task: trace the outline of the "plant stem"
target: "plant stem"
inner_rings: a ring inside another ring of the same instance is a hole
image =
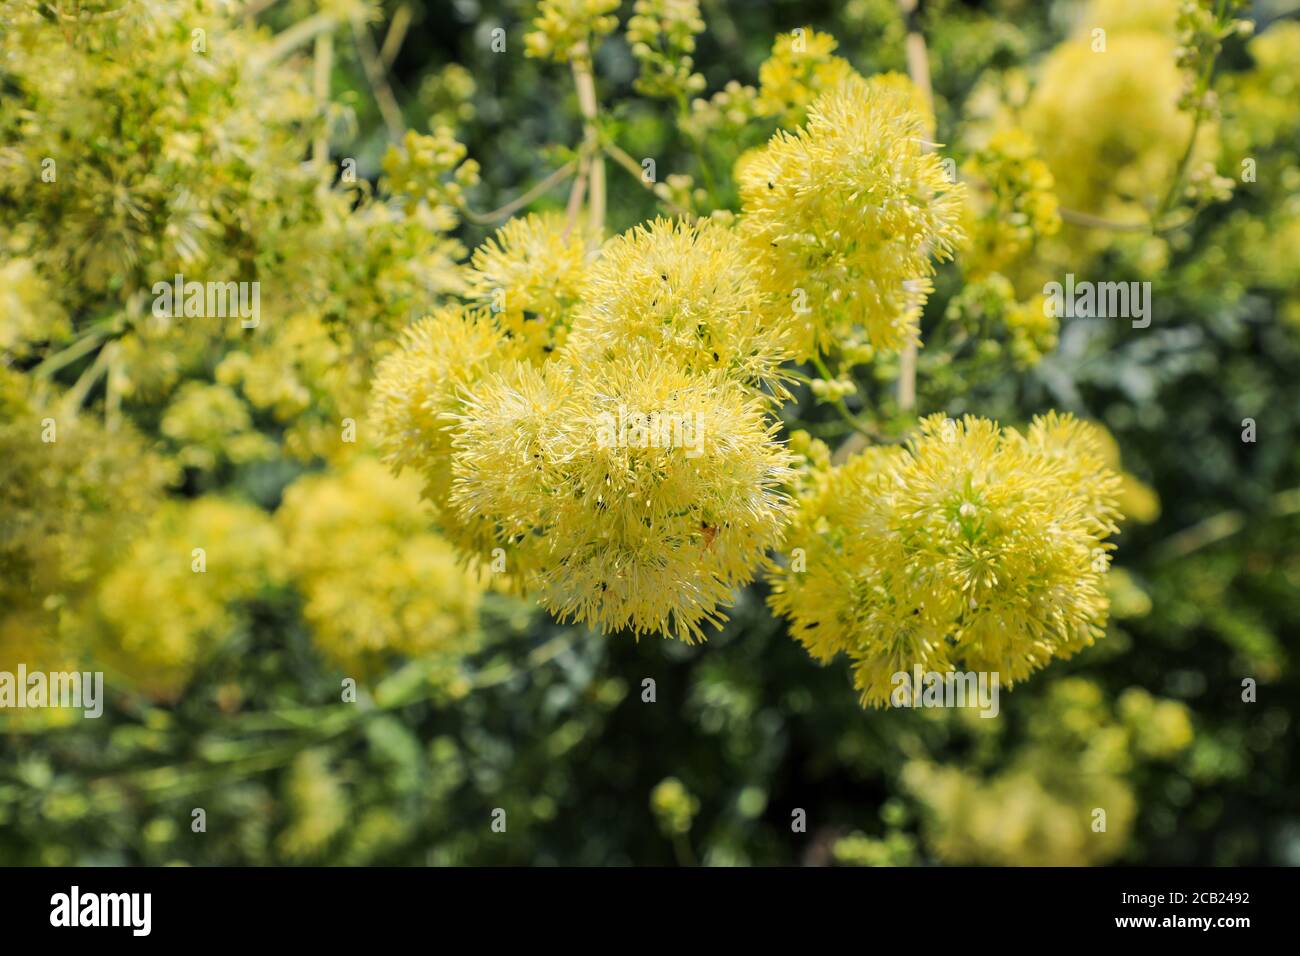
[[[842,397],[836,397],[830,401],[845,422],[858,432],[867,437],[874,437],[871,431],[852,414]],[[836,378],[830,371],[820,355],[814,355],[811,361],[825,380],[833,382]]]
[[[48,378],[60,369],[94,350],[101,340],[110,334],[110,328],[106,325],[96,325],[88,329],[71,345],[59,352],[46,358],[32,370],[32,376],[39,378]]]
[[[319,115],[318,119],[320,126],[312,146],[312,160],[318,167],[323,168],[329,161],[329,135],[327,109],[330,97],[330,83],[333,64],[333,33],[327,31],[319,34],[315,37],[313,60],[314,73],[313,78],[313,93]]]
[[[1069,223],[1086,227],[1125,232],[1146,232],[1151,230],[1151,222],[1117,222],[1090,214],[1062,207],[1058,207],[1058,211],[1062,220]]]
[[[396,140],[400,139],[404,131],[404,122],[400,110],[369,32],[359,14],[354,14],[351,18],[351,26],[356,46],[366,76],[390,137]]]
[[[566,207],[566,225],[562,236],[566,240],[576,225],[585,197],[589,166],[589,158],[584,150],[579,161],[577,176],[571,188]]]
[[[297,23],[278,34],[256,59],[251,62],[250,70],[254,75],[267,66],[277,61],[319,34],[333,31],[338,23],[332,14],[318,13]]]
[[[1208,93],[1221,44],[1221,39],[1207,58],[1195,85],[1195,105],[1192,128],[1173,180],[1168,191],[1152,217],[1151,224],[1154,231],[1161,231],[1160,226],[1180,197],[1186,173],[1193,155],[1200,128],[1206,115],[1205,98]],[[1215,31],[1222,31],[1226,9],[1226,0],[1218,0],[1215,11]]]
[[[572,160],[554,171],[530,189],[513,200],[498,208],[489,212],[480,214],[466,208],[461,211],[466,219],[475,224],[486,225],[507,218],[528,205],[553,187],[573,174],[578,167],[578,160]]]
[[[929,124],[927,140],[932,142],[936,133],[932,120],[934,116],[933,95],[926,42],[919,25],[920,0],[898,0],[898,4],[907,26],[905,45],[908,69],[911,80],[921,95],[926,111],[926,118]],[[901,411],[910,413],[916,406],[916,379],[919,345],[917,341],[908,341],[900,354],[899,377],[897,388],[898,403]],[[921,148],[928,150],[930,146],[926,145]]]
[[[1166,539],[1156,550],[1158,560],[1165,561],[1179,559],[1234,535],[1246,527],[1247,518],[1241,511],[1231,510],[1216,514]],[[1271,500],[1270,517],[1284,517],[1300,513],[1300,488],[1294,488],[1274,494]]]
[[[638,181],[645,188],[653,193],[655,188],[642,178],[642,170],[632,157],[610,140],[605,139],[602,144],[603,148],[608,155]],[[671,200],[662,197],[655,194],[658,201],[680,218],[690,222],[696,221],[696,217],[688,210]]]
[[[598,108],[591,57],[587,44],[582,43],[573,53],[570,59],[580,109],[584,122],[584,146],[588,159],[589,198],[587,208],[587,241],[590,249],[599,246],[604,227],[606,196],[604,165],[597,122],[598,118]]]
[[[97,354],[94,361],[82,374],[72,388],[68,391],[63,400],[63,408],[67,414],[74,414],[78,411],[98,379],[108,371],[111,349],[107,346]]]
[[[688,134],[695,157],[703,175],[705,185],[710,195],[714,197],[715,202],[719,201],[717,185],[703,148],[703,144],[695,134]],[[684,93],[679,93],[677,98],[678,114],[678,124],[679,131],[689,119],[690,112],[688,102]]]
[[[379,59],[385,69],[391,69],[409,28],[412,18],[411,6],[405,2],[394,14],[379,53]]]

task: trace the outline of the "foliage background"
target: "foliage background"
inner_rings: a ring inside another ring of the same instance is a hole
[[[595,635],[560,625],[509,597],[488,593],[481,604],[481,645],[465,679],[407,705],[401,668],[370,686],[362,706],[336,705],[339,673],[315,652],[299,594],[284,588],[263,592],[177,699],[115,693],[104,719],[60,727],[11,727],[0,741],[0,862],[8,864],[260,863],[495,864],[1103,863],[1300,864],[1294,653],[1300,624],[1300,511],[1284,493],[1300,484],[1300,333],[1295,250],[1271,240],[1295,219],[1296,101],[1292,85],[1281,133],[1261,163],[1260,184],[1208,209],[1169,246],[1167,264],[1147,270],[1107,235],[1099,254],[1107,278],[1153,280],[1157,314],[1145,332],[1093,323],[1064,326],[1058,348],[1035,368],[980,375],[921,364],[919,409],[1019,421],[1052,407],[1104,422],[1123,450],[1124,468],[1158,493],[1158,518],[1125,524],[1117,556],[1132,613],[1116,613],[1107,640],[1002,695],[1002,717],[860,710],[843,663],[819,668],[765,609],[763,584],[743,591],[726,628],[703,646]],[[470,205],[495,209],[558,162],[554,143],[577,143],[582,131],[566,70],[521,56],[529,2],[385,2],[376,38],[402,6],[413,19],[391,74],[406,126],[421,130],[449,122],[483,170]],[[1079,7],[1067,2],[926,3],[940,142],[955,142],[981,80],[1034,65],[1070,32]],[[806,24],[832,34],[861,73],[904,68],[902,22],[892,1],[705,3],[696,62],[712,93],[734,78],[752,84],[776,34]],[[618,35],[602,46],[596,64],[603,103],[616,103],[617,139],[632,156],[656,156],[661,172],[698,172],[699,157],[657,104],[634,96],[635,61]],[[389,137],[352,46],[340,40],[329,84],[337,104],[330,154],[355,157],[362,177],[376,181]],[[297,477],[324,465],[287,459],[193,472],[172,495],[235,489],[270,509]],[[654,197],[611,167],[610,232],[656,214]],[[927,338],[960,286],[959,273],[945,269],[926,311]],[[308,0],[281,0],[260,18],[280,30],[317,12]],[[834,438],[834,415],[804,394],[800,417]],[[1253,63],[1244,41],[1227,45],[1224,74],[1246,76]],[[750,143],[710,141],[708,160],[722,172]],[[1262,2],[1248,12],[1261,24],[1295,14]],[[491,229],[462,222],[456,238],[472,249]],[[1086,831],[1091,807],[1108,807],[1109,833]],[[491,29],[505,27],[512,52],[490,52]],[[1242,703],[1241,680],[1259,680],[1259,702]],[[1242,418],[1258,420],[1258,443],[1240,441]],[[191,832],[192,808],[207,810],[207,833]],[[493,808],[508,810],[507,833],[490,830]],[[641,702],[642,679],[657,681],[657,703]],[[793,809],[807,811],[807,833],[791,832]],[[23,209],[9,199],[0,208],[10,228]],[[563,208],[562,189],[537,205]],[[724,181],[718,205],[734,205]]]

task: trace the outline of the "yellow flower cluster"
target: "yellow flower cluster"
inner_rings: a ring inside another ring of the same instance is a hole
[[[309,860],[324,849],[345,827],[349,821],[350,801],[342,782],[329,766],[328,753],[319,748],[301,751],[294,759],[285,778],[283,793],[291,821],[276,839],[280,848],[288,859],[298,861]]]
[[[1008,687],[1058,657],[1068,657],[1101,635],[1107,607],[1103,576],[1109,562],[1107,536],[1115,532],[1117,476],[1105,465],[1104,452],[1091,425],[1054,414],[1036,419],[1024,434],[970,416],[959,422],[931,416],[908,448],[873,448],[817,479],[802,498],[797,519],[787,539],[792,560],[776,576],[771,606],[789,618],[794,636],[820,661],[844,652],[853,660],[855,681],[865,705],[883,706],[889,701],[892,675],[919,664],[924,670],[946,672],[957,666],[996,673]]]
[[[932,288],[933,260],[947,259],[963,235],[960,223],[964,189],[947,181],[940,157],[924,149],[927,123],[906,83],[891,75],[866,80],[853,75],[813,104],[807,124],[792,134],[780,130],[761,152],[747,160],[740,171],[741,228],[776,310],[796,329],[795,357],[806,358],[862,328],[875,348],[897,349],[916,339],[920,310]]]
[[[313,640],[320,653],[343,673],[358,678],[373,676],[396,655],[425,657],[448,668],[476,644],[478,607],[481,589],[477,579],[459,564],[450,543],[428,529],[428,518],[415,476],[393,477],[378,461],[360,457],[342,472],[303,477],[287,489],[276,519],[285,541],[284,563],[293,582],[304,598],[303,616],[312,628]]]
[[[943,765],[924,759],[913,760],[904,767],[903,784],[923,806],[923,835],[928,846],[942,862],[957,865],[1068,866],[1095,865],[1114,860],[1124,852],[1136,819],[1137,805],[1130,774],[1144,763],[1174,759],[1191,744],[1193,733],[1188,709],[1179,702],[1154,698],[1139,687],[1124,691],[1112,706],[1096,683],[1080,678],[1066,678],[1050,686],[1045,700],[1030,714],[1028,741],[1006,755],[1004,768],[989,777],[968,766]]]
[[[515,351],[532,361],[542,361],[563,342],[585,278],[585,240],[578,228],[566,233],[562,215],[552,213],[513,218],[474,252],[466,278],[468,294],[494,313],[497,324],[513,341]]]
[[[455,435],[453,504],[466,519],[483,518],[495,524],[507,546],[507,558],[532,571],[541,604],[560,618],[616,630],[669,635],[688,641],[702,639],[701,623],[717,624],[733,588],[745,583],[779,537],[787,506],[779,488],[786,479],[787,462],[763,401],[724,376],[691,371],[645,347],[625,350],[616,361],[553,365],[540,369],[517,363],[476,387]]]
[[[693,224],[658,219],[609,241],[591,268],[574,321],[573,344],[565,350],[568,359],[594,362],[616,360],[628,350],[643,346],[671,358],[675,365],[697,372],[719,372],[754,387],[780,392],[783,375],[779,366],[790,357],[789,328],[772,322],[766,311],[767,299],[758,272],[735,253],[736,234],[712,219]]]
[[[686,96],[702,91],[705,86],[704,76],[693,72],[694,64],[695,36],[704,30],[705,25],[700,15],[698,0],[636,0],[633,16],[628,21],[626,34],[634,57],[641,63],[641,72],[636,83],[637,90],[647,95],[680,100],[684,105]]]
[[[477,184],[479,180],[479,168],[476,160],[466,159],[467,151],[464,145],[456,141],[450,129],[441,126],[428,136],[409,129],[403,139],[402,146],[390,145],[383,159],[384,185],[389,192],[405,200],[408,212],[422,202],[435,211],[434,228],[445,231],[456,224],[455,211],[463,205],[464,190]]]
[[[228,386],[190,381],[177,390],[160,423],[160,432],[177,446],[176,459],[180,465],[210,471],[223,461],[241,463],[272,456],[276,446],[268,437],[253,429],[249,407]]]
[[[694,817],[698,814],[700,807],[699,801],[677,777],[669,777],[659,782],[651,792],[650,805],[662,833],[671,839],[690,832]]]
[[[826,447],[802,437],[787,450],[776,440],[778,403],[788,398],[784,365],[848,344],[862,356],[914,342],[936,263],[953,255],[969,225],[983,254],[974,293],[956,307],[965,321],[1004,327],[1017,360],[1028,364],[1051,346],[1056,330],[1032,297],[1023,303],[1001,273],[1058,226],[1052,175],[1026,136],[998,133],[974,159],[985,200],[974,217],[927,141],[934,120],[911,81],[892,73],[865,80],[834,55],[832,38],[809,30],[782,37],[760,76],[755,112],[805,121],[738,162],[741,213],[697,222],[655,220],[607,241],[593,257],[557,214],[512,221],[474,254],[464,282],[473,306],[443,308],[414,326],[380,368],[374,387],[375,416],[389,465],[416,470],[445,530],[465,556],[505,574],[558,617],[598,627],[698,640],[780,540],[791,515],[790,488],[801,501],[788,541],[801,558],[777,574],[773,603],[816,658],[848,653],[864,703],[881,705],[898,670],[966,666],[997,671],[1007,685],[1091,642],[1106,620],[1107,536],[1115,531],[1117,482],[1096,431],[1067,417],[1047,416],[1022,433],[985,421],[928,419],[909,449],[872,449],[833,469]],[[821,398],[842,398],[850,382],[819,382]],[[637,16],[666,13],[643,3]]]
[[[786,329],[769,322],[765,293],[726,225],[710,220],[694,224],[659,220],[609,241],[594,264],[585,264],[576,242],[557,234],[558,222],[533,217],[506,229],[475,256],[468,286],[484,302],[501,293],[505,308],[444,309],[414,326],[375,377],[375,417],[389,464],[418,469],[447,534],[467,556],[504,570],[514,585],[537,590],[540,602],[557,615],[604,628],[700,639],[702,623],[717,623],[734,587],[746,583],[779,538],[787,503],[781,492],[788,457],[774,437],[773,400],[784,393],[780,363],[789,356]],[[572,324],[561,348],[536,349],[536,336],[515,335],[521,313],[549,336]]]
[[[75,662],[81,649],[75,621],[99,579],[121,555],[122,543],[172,474],[133,431],[124,427],[110,433],[88,418],[81,418],[61,409],[53,396],[38,393],[29,379],[0,365],[0,610],[0,670],[13,671],[20,662],[32,669],[61,669]]]
[[[1109,32],[1104,51],[1095,51],[1088,35],[1064,42],[1046,57],[1040,77],[1021,119],[1052,173],[1061,202],[1072,209],[1121,221],[1139,221],[1171,182],[1191,132],[1192,119],[1177,108],[1184,81],[1175,61],[1173,38],[1155,31]]]
[[[945,315],[948,321],[959,324],[970,337],[979,343],[978,349],[989,352],[1000,348],[1000,340],[1007,339],[1011,358],[1018,367],[1033,366],[1056,345],[1059,322],[1044,307],[1044,298],[1040,293],[1022,301],[1017,301],[1015,289],[1010,280],[1000,273],[995,272],[978,279],[973,278],[949,301]]]
[[[31,344],[49,338],[57,340],[67,335],[70,330],[67,317],[59,308],[48,284],[41,276],[33,259],[15,258],[8,261],[0,261],[0,353],[6,352],[22,358],[29,352]]]
[[[121,563],[100,580],[96,601],[98,655],[141,689],[158,697],[170,698],[181,692],[195,670],[245,623],[238,604],[281,581],[280,540],[268,515],[254,505],[207,496],[191,501],[169,501],[158,508]]]
[[[465,250],[446,235],[477,170],[446,131],[408,137],[385,161],[384,185],[397,195],[375,197],[353,167],[303,161],[303,140],[319,135],[330,120],[295,62],[277,57],[265,29],[249,27],[237,6],[194,0],[126,5],[108,12],[81,11],[75,31],[30,0],[6,2],[0,52],[8,92],[0,117],[0,203],[13,212],[0,223],[0,349],[17,356],[104,341],[109,403],[120,402],[126,415],[163,403],[187,379],[209,384],[213,367],[226,391],[187,389],[164,414],[185,463],[208,467],[216,457],[249,458],[254,440],[239,439],[232,457],[192,439],[267,409],[284,430],[284,449],[301,458],[339,455],[342,418],[359,416],[376,344],[427,306],[430,295],[461,291],[456,263]],[[188,281],[255,282],[260,286],[260,325],[247,330],[227,317],[178,318],[150,314],[151,289],[179,274]],[[140,416],[151,423],[158,417],[150,408]]]
[[[507,343],[488,310],[446,306],[403,331],[399,347],[379,364],[373,385],[372,416],[386,459],[398,472],[407,467],[418,469],[424,480],[424,494],[436,507],[443,508],[450,488],[451,417],[459,411],[464,390],[501,362]]]
[[[962,250],[963,272],[975,280],[993,273],[1005,273],[1033,248],[1040,237],[1057,234],[1061,225],[1052,173],[1039,157],[1037,148],[1030,137],[1020,129],[1010,128],[994,133],[984,147],[974,153],[962,169],[967,180],[976,184],[970,191],[968,243]]]
[[[588,58],[599,39],[612,32],[618,26],[618,18],[614,14],[620,4],[620,0],[539,0],[537,13],[533,20],[533,30],[524,36],[526,56],[567,62],[572,58]]]
[[[822,94],[837,89],[855,73],[848,61],[832,54],[839,44],[832,36],[807,27],[777,37],[769,57],[760,67],[757,104],[760,114],[775,117],[781,127],[794,128],[806,122],[810,105]]]

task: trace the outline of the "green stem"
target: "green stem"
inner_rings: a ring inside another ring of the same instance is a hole
[[[534,186],[513,200],[498,208],[486,213],[476,213],[467,208],[461,210],[466,219],[475,224],[486,225],[505,219],[526,206],[574,173],[578,166],[578,160],[572,160],[561,167],[555,170]]]
[[[1182,558],[1236,534],[1246,527],[1247,517],[1241,511],[1232,510],[1219,513],[1173,535],[1156,548],[1156,556],[1158,561],[1168,561]],[[1300,514],[1300,487],[1275,493],[1270,503],[1270,517],[1282,517]]]
[[[643,171],[633,158],[609,139],[605,137],[602,141],[602,147],[606,154],[631,175],[646,189],[654,193],[653,185],[645,181],[642,175]],[[656,195],[657,200],[681,219],[690,222],[696,221],[696,217],[691,212],[672,201]]]
[[[692,133],[687,133],[694,155],[701,170],[709,194],[715,198],[719,195],[716,182],[704,152],[703,145],[697,136]],[[678,114],[678,128],[682,129],[689,119],[689,106],[685,94],[679,91],[677,96]]]
[[[1195,88],[1196,105],[1193,114],[1193,124],[1187,143],[1177,167],[1173,182],[1152,218],[1151,224],[1154,231],[1161,232],[1161,225],[1180,197],[1188,167],[1192,158],[1200,128],[1207,113],[1204,103],[1209,90],[1221,45],[1221,40],[1216,40],[1216,44],[1199,74]],[[1221,32],[1225,24],[1226,0],[1218,0],[1215,12],[1215,31]]]
[[[109,325],[103,324],[90,327],[70,346],[46,358],[31,371],[34,377],[47,378],[60,369],[93,351],[105,337],[111,334],[112,330]]]
[[[850,425],[857,431],[869,438],[875,438],[875,434],[855,416],[851,413],[842,397],[835,397],[830,402],[846,423]],[[814,355],[811,361],[825,380],[833,381],[837,379],[829,369],[820,355]]]

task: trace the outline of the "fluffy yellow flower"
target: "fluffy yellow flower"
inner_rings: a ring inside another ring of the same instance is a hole
[[[512,219],[474,251],[466,282],[470,295],[492,311],[497,323],[510,337],[513,352],[532,361],[542,361],[564,341],[585,275],[585,244],[581,232],[575,228],[566,238],[563,214],[552,213]]]
[[[703,76],[694,72],[695,36],[706,28],[700,15],[699,0],[637,0],[627,24],[627,40],[642,69],[635,86],[643,94],[671,99],[678,98],[684,103],[687,95],[702,91],[706,84]]]
[[[26,355],[32,343],[47,339],[58,341],[69,332],[68,318],[61,310],[47,283],[42,277],[31,259],[18,258],[0,262],[0,354],[7,352],[21,356]]]
[[[978,279],[993,273],[1004,272],[1031,251],[1039,238],[1056,234],[1061,224],[1051,171],[1039,156],[1033,140],[1020,129],[1004,129],[993,134],[986,145],[974,153],[964,166],[965,177],[975,183],[968,208],[968,244],[962,251],[963,270],[968,276]]]
[[[267,411],[285,425],[284,450],[302,462],[319,457],[334,461],[356,447],[341,441],[342,418],[359,416],[359,410],[364,407],[367,366],[358,360],[357,344],[344,329],[330,328],[314,311],[303,310],[267,327],[253,349],[229,351],[217,367],[216,378],[221,385],[237,388],[253,407]],[[227,449],[228,457],[248,459],[259,451],[251,437],[243,447]]]
[[[65,670],[75,665],[85,648],[79,619],[99,580],[120,559],[131,530],[149,511],[171,473],[132,429],[124,427],[110,433],[89,417],[77,417],[34,388],[32,379],[0,365],[0,670],[14,671],[21,662],[33,670]]]
[[[160,432],[177,446],[177,460],[182,465],[208,471],[225,460],[240,463],[273,456],[276,450],[274,442],[253,428],[249,407],[225,385],[190,381],[180,388],[167,408],[160,423]]]
[[[979,756],[961,766],[943,765],[922,758],[907,763],[902,781],[923,807],[923,835],[930,850],[946,864],[1058,866],[1093,865],[1111,861],[1124,852],[1137,814],[1131,773],[1145,763],[1173,759],[1192,742],[1193,733],[1187,708],[1177,701],[1157,699],[1137,687],[1124,691],[1113,705],[1095,682],[1075,677],[1056,681],[1027,713],[1027,740],[997,758],[997,769],[987,774],[979,772]],[[1105,830],[1094,829],[1096,809],[1105,810]],[[948,720],[959,721],[963,716],[955,711]]]
[[[913,760],[904,767],[903,784],[925,807],[925,841],[942,861],[953,865],[1054,866],[1098,865],[1122,854],[1136,817],[1137,804],[1131,787],[1117,774],[1080,776],[1072,762],[1057,760],[1052,764],[1082,782],[1071,792],[1027,764],[1018,765],[986,779],[962,767]],[[1096,833],[1091,828],[1093,808],[1105,808],[1107,829]]]
[[[794,636],[820,661],[848,653],[864,705],[884,706],[889,698],[892,675],[920,665],[925,671],[947,671],[957,666],[996,673],[1007,687],[1058,657],[1068,657],[1103,633],[1107,602],[1101,579],[1110,561],[1105,537],[1116,532],[1114,495],[1118,484],[1089,425],[1053,415],[1036,420],[1024,434],[969,416],[960,423],[934,416],[922,421],[919,435],[907,449],[870,450],[837,469],[803,498],[794,532],[787,540],[791,561],[776,577],[771,604],[790,619]]]
[[[777,37],[769,57],[760,67],[757,106],[763,114],[776,117],[781,127],[792,128],[801,124],[807,119],[809,106],[822,93],[835,89],[845,82],[854,71],[848,61],[832,54],[839,43],[831,36],[806,27]]]
[[[1174,36],[1181,0],[1145,0],[1141,3],[1134,3],[1130,0],[1090,0],[1076,22],[1076,29],[1082,34],[1090,34],[1093,29],[1101,28],[1111,33],[1129,33],[1147,31]]]
[[[537,369],[519,363],[477,387],[455,436],[453,504],[462,517],[492,520],[509,546],[507,561],[530,565],[540,603],[558,617],[598,626],[605,632],[627,629],[695,641],[703,638],[702,624],[720,622],[733,588],[748,582],[781,531],[788,505],[778,488],[787,478],[789,457],[776,441],[765,403],[733,380],[686,370],[649,348],[627,349],[614,361]]]
[[[1025,130],[1033,136],[1053,175],[1061,202],[1072,209],[1125,221],[1141,221],[1147,203],[1153,204],[1170,185],[1191,131],[1191,117],[1177,108],[1184,82],[1175,60],[1175,40],[1149,31],[1108,36],[1105,52],[1094,52],[1087,37],[1065,42],[1045,59],[1041,77],[1022,116]]]
[[[1002,341],[1006,340],[1011,357],[1018,367],[1032,366],[1042,359],[1043,355],[1056,346],[1059,322],[1044,306],[1044,298],[1040,293],[1018,302],[1012,282],[999,272],[991,272],[977,279],[972,277],[949,302],[945,314],[945,319],[979,344],[980,349],[1000,350]]]
[[[404,330],[399,348],[379,364],[373,385],[373,416],[386,461],[398,471],[408,467],[416,468],[424,478],[426,498],[441,508],[450,487],[451,417],[460,410],[461,392],[500,360],[506,344],[485,310],[446,306]]]
[[[931,289],[932,259],[947,259],[961,236],[962,185],[947,183],[940,157],[924,149],[926,121],[894,78],[866,80],[854,76],[813,104],[807,125],[792,134],[779,130],[762,153],[746,162],[740,183],[743,211],[741,227],[779,315],[794,328],[796,357],[807,358],[862,327],[875,348],[897,349],[916,338],[920,309]]]
[[[649,346],[684,368],[700,372],[721,371],[740,382],[782,393],[780,363],[790,357],[787,331],[771,321],[759,281],[729,228],[710,219],[695,224],[659,219],[607,242],[591,271],[566,352],[569,357],[594,362],[619,360],[628,347]]]
[[[834,468],[820,442],[813,442],[807,450],[815,455],[803,470],[798,505],[785,538],[787,565],[773,575],[773,591],[769,599],[772,608],[790,619],[794,635],[816,659],[825,663],[849,646],[855,624],[851,600],[858,574],[852,565],[852,542],[849,529],[859,524],[865,498],[891,460],[902,453],[893,446],[872,446]]]
[[[298,480],[287,490],[276,518],[285,536],[287,565],[305,600],[303,615],[311,626],[316,647],[330,663],[346,674],[362,678],[378,673],[393,656],[429,656],[450,668],[477,644],[477,612],[481,590],[476,578],[460,566],[451,545],[429,529],[429,515],[420,500],[418,480],[413,476],[394,477],[374,459],[360,458],[341,473],[310,476]]]
[[[182,690],[194,671],[243,624],[237,602],[254,597],[262,588],[280,580],[280,542],[269,516],[253,505],[219,498],[200,498],[191,502],[174,501],[163,504],[121,564],[101,580],[96,601],[101,627],[97,652],[145,691],[159,697],[173,697]]]

